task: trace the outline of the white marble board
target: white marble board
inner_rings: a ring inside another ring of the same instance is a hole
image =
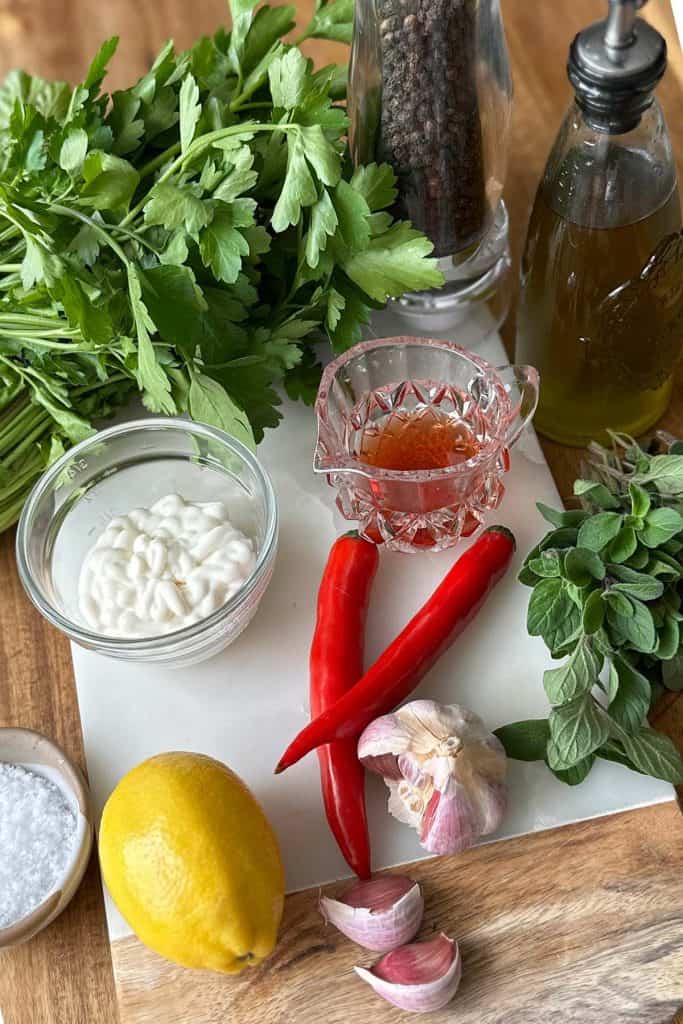
[[[346,876],[349,872],[329,832],[321,805],[317,761],[313,754],[277,778],[272,770],[287,743],[308,719],[308,656],[319,580],[332,541],[347,527],[334,507],[334,491],[310,469],[315,430],[312,410],[288,403],[283,424],[268,434],[258,453],[273,477],[281,514],[280,546],[274,577],[254,621],[235,644],[210,661],[181,671],[128,665],[73,647],[73,658],[89,776],[98,813],[119,778],[142,759],[166,750],[197,750],[227,762],[251,786],[277,832],[284,857],[289,892]],[[536,500],[558,506],[560,498],[533,431],[527,431],[514,451],[504,501],[492,519],[513,529],[519,548],[511,570],[465,633],[429,674],[415,694],[446,702],[461,702],[477,711],[492,729],[510,721],[547,715],[541,674],[551,663],[542,641],[528,638],[525,625],[528,592],[515,578],[524,554],[537,542],[545,527],[535,507]],[[600,760],[586,785],[571,788],[557,782],[544,765],[510,762],[511,808],[496,840],[674,798],[671,786]],[[367,660],[374,659],[434,589],[461,550],[414,557],[383,552],[368,623]],[[390,866],[426,857],[413,832],[387,815],[385,785],[376,776],[368,780],[368,800],[375,868]],[[499,338],[491,335],[477,350],[496,365],[507,361]],[[111,941],[131,933],[107,896],[107,912]]]

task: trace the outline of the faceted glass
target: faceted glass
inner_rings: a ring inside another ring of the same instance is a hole
[[[358,522],[363,537],[399,551],[442,550],[473,533],[499,504],[504,492],[503,475],[509,468],[509,450],[535,412],[538,396],[538,374],[534,368],[523,366],[494,367],[452,342],[425,338],[399,337],[373,340],[357,345],[327,367],[322,379],[316,403],[318,438],[314,460],[314,471],[327,474],[328,482],[338,490],[337,504],[344,517]],[[476,454],[456,464],[437,469],[411,470],[384,469],[363,460],[364,439],[391,428],[398,421],[417,416],[464,425],[476,440]]]

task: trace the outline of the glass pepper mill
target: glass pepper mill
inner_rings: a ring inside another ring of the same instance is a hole
[[[349,86],[350,146],[354,163],[389,162],[396,173],[398,194],[394,211],[430,237],[447,284],[441,289],[404,296],[393,308],[417,327],[437,332],[467,321],[471,324],[466,338],[470,344],[499,325],[507,313],[511,291],[507,214],[501,198],[506,168],[512,93],[510,70],[498,0],[356,0]]]
[[[610,0],[607,18],[588,27],[576,37],[570,49],[568,73],[576,94],[550,155],[533,207],[523,261],[516,358],[535,365],[541,373],[541,397],[535,423],[540,432],[557,441],[582,446],[594,439],[606,443],[609,429],[637,436],[650,428],[663,414],[671,397],[673,368],[683,348],[683,234],[675,165],[663,114],[652,92],[666,69],[666,42],[659,33],[635,14],[645,0]]]

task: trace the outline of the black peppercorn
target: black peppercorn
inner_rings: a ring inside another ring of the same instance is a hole
[[[392,164],[397,174],[399,190],[396,213],[409,218],[433,239],[436,255],[450,255],[480,241],[487,216],[481,130],[476,79],[476,22],[477,0],[379,0],[382,85],[379,157]]]

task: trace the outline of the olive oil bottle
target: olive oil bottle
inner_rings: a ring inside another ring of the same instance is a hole
[[[518,315],[517,360],[535,365],[541,373],[541,397],[535,422],[540,433],[567,444],[584,445],[593,439],[605,441],[608,429],[639,435],[651,427],[666,409],[671,395],[673,369],[683,347],[683,241],[680,200],[671,146],[661,110],[652,92],[666,65],[666,47],[662,36],[635,15],[636,3],[613,0],[607,20],[590,27],[577,37],[570,52],[569,71],[576,95],[552,151],[534,204],[522,266],[522,290]]]

